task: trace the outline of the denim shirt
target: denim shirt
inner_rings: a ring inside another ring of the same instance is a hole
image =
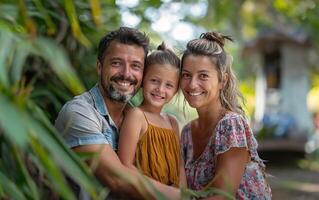
[[[111,145],[112,149],[116,151],[118,147],[119,134],[118,129],[113,121],[110,116],[102,95],[98,85],[96,85],[90,90],[80,95],[75,97],[71,100],[66,103],[61,110],[55,122],[55,126],[60,133],[63,137],[66,143],[69,148],[75,147],[83,145],[98,144],[107,144]]]

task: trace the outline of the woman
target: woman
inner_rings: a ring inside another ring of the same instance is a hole
[[[231,56],[225,52],[224,47],[225,40],[231,40],[229,36],[224,36],[216,32],[208,32],[202,34],[199,39],[195,39],[188,42],[187,47],[182,57],[182,69],[180,86],[189,105],[197,110],[198,118],[192,121],[185,126],[182,131],[181,141],[183,158],[185,162],[185,168],[188,187],[191,189],[198,190],[208,187],[214,187],[231,193],[238,199],[271,199],[271,190],[265,179],[265,167],[257,152],[257,142],[244,116],[244,112],[240,104],[243,100],[242,96],[237,88],[236,79],[232,71],[231,66],[232,61]],[[206,199],[222,199],[225,197],[216,195]]]

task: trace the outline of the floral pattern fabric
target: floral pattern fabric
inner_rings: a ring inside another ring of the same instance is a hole
[[[193,158],[193,150],[191,128],[191,123],[189,123],[182,129],[181,144],[181,149],[184,162],[188,187],[191,189],[198,190],[202,189],[213,180],[216,172],[216,159],[218,155],[223,153],[234,147],[244,147],[250,152],[251,161],[246,166],[239,188],[236,194],[236,199],[263,200],[271,199],[271,190],[265,179],[265,166],[258,155],[257,148],[257,142],[246,119],[237,113],[229,112],[219,121],[215,128],[214,132],[210,138],[208,143],[201,155],[195,160]]]

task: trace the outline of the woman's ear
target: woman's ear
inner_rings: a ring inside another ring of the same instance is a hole
[[[224,89],[227,84],[229,80],[229,76],[228,73],[224,73],[222,76],[221,84],[220,85],[220,89]]]
[[[223,88],[226,86],[229,80],[229,74],[228,73],[224,73],[223,80]]]

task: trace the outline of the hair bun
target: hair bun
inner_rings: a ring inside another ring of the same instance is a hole
[[[164,43],[166,42],[162,42],[157,48],[157,50],[159,50],[163,51],[167,50],[167,45]]]
[[[210,32],[202,33],[200,36],[200,38],[215,42],[216,42],[222,47],[224,47],[225,41],[226,39],[230,41],[234,41],[233,40],[230,36],[223,35],[217,32],[214,31]]]

